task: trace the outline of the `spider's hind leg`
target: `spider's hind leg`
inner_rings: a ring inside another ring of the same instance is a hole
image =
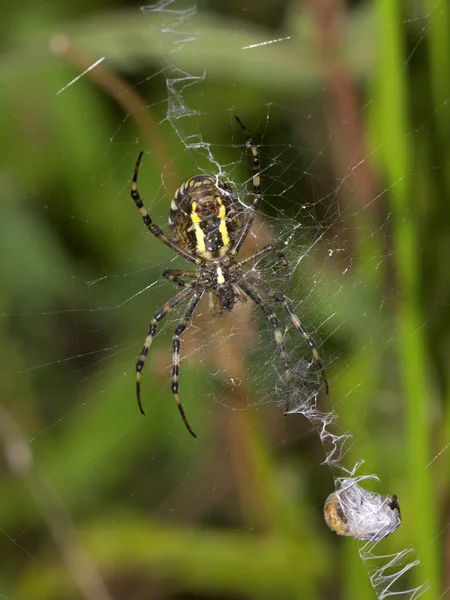
[[[328,396],[329,392],[329,385],[328,381],[324,367],[313,338],[306,330],[303,326],[299,318],[292,310],[289,302],[285,297],[282,303],[285,310],[290,317],[292,322],[294,326],[301,334],[309,346],[311,350],[314,360],[318,366],[324,382],[325,387],[325,391]]]
[[[236,296],[237,301],[241,302],[242,303],[246,303],[248,300],[248,296],[245,294],[243,292],[239,286],[233,284],[233,288]]]
[[[159,310],[155,313],[150,323],[147,336],[136,364],[136,393],[137,401],[141,414],[145,415],[141,400],[140,391],[141,373],[146,358],[157,330],[157,324],[170,312],[179,304],[189,297],[193,292],[191,288],[185,288],[177,294]]]
[[[171,388],[180,414],[186,428],[193,437],[197,439],[197,436],[191,428],[187,419],[178,393],[179,383],[179,372],[180,356],[181,342],[180,337],[188,325],[193,314],[203,295],[203,291],[195,291],[193,296],[186,307],[183,317],[176,327],[173,339],[172,379],[172,384]]]
[[[165,269],[162,276],[171,281],[182,287],[193,287],[193,284],[184,280],[183,277],[195,277],[197,273],[196,271],[188,271],[180,269]]]
[[[266,285],[256,277],[250,277],[249,278],[250,284],[262,291],[275,301],[281,303],[284,309],[289,316],[293,325],[301,334],[310,348],[315,362],[317,365],[324,382],[325,390],[326,394],[329,395],[329,385],[325,370],[314,340],[304,327],[299,317],[292,311],[290,300],[283,294]],[[285,414],[289,409],[289,403],[285,407]]]
[[[279,352],[280,357],[285,369],[285,377],[287,381],[290,379],[290,370],[288,357],[284,345],[283,336],[278,319],[273,310],[272,306],[264,301],[260,294],[254,290],[251,286],[242,281],[238,284],[241,289],[265,314],[273,331],[274,336]]]

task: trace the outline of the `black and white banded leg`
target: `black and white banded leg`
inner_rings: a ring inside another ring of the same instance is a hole
[[[131,196],[142,217],[144,223],[149,231],[156,237],[166,245],[170,247],[171,249],[191,262],[199,265],[199,259],[195,257],[181,248],[169,238],[166,235],[160,227],[153,222],[144,205],[137,188],[137,181],[140,164],[144,153],[142,150],[139,154],[135,167],[131,187]]]
[[[329,395],[329,386],[324,367],[313,338],[304,327],[300,319],[293,311],[291,307],[291,301],[286,296],[266,285],[256,277],[250,277],[250,283],[254,286],[262,291],[275,301],[281,304],[286,312],[289,316],[293,325],[301,334],[310,348],[315,362],[318,366],[324,382],[326,395]],[[285,410],[289,409],[288,405]]]
[[[253,140],[250,134],[238,116],[234,117],[243,131],[247,139],[247,145],[250,149],[252,154],[252,168],[253,200],[249,210],[249,216],[248,220],[234,246],[231,250],[231,254],[235,256],[239,251],[249,232],[254,218],[255,213],[261,200],[260,173],[261,170],[258,149]]]
[[[238,267],[241,267],[247,263],[254,261],[272,253],[276,253],[277,256],[282,265],[286,279],[289,279],[291,275],[289,263],[286,256],[283,251],[279,250],[277,246],[272,244],[266,246],[260,250],[254,253],[253,255],[242,260],[237,263]]]
[[[185,288],[173,297],[170,301],[157,311],[152,319],[148,329],[148,333],[138,360],[136,364],[136,395],[139,408],[142,415],[146,415],[141,402],[140,391],[141,372],[143,368],[145,360],[147,356],[157,329],[157,324],[179,304],[193,294],[192,288]]]
[[[272,308],[269,304],[265,302],[261,295],[244,282],[238,284],[241,289],[266,315],[269,321],[269,323],[273,331],[274,337],[279,351],[280,357],[285,369],[285,374],[286,380],[289,380],[290,375],[290,371],[288,357],[284,346],[283,335],[279,323],[279,321]]]
[[[325,387],[325,391],[328,396],[329,392],[329,386],[324,367],[319,354],[315,343],[312,337],[306,330],[303,326],[299,318],[292,310],[289,299],[285,298],[282,302],[282,304],[285,310],[290,317],[292,322],[294,326],[301,334],[307,343],[311,350],[314,360],[317,364],[323,378]]]
[[[193,277],[197,276],[195,271],[188,271],[180,269],[166,269],[163,273],[163,277],[173,282],[182,287],[193,287],[193,284],[190,282],[186,282],[182,277]]]
[[[197,438],[197,436],[191,428],[186,417],[178,392],[179,386],[179,373],[180,357],[181,341],[180,337],[183,333],[188,325],[193,314],[201,299],[204,292],[200,291],[195,291],[193,296],[186,307],[183,317],[177,325],[173,339],[172,379],[172,384],[171,388],[181,416],[185,426],[191,435],[195,438]]]

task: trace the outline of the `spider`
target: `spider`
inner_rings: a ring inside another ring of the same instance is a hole
[[[288,263],[286,257],[274,244],[268,245],[247,258],[238,261],[237,255],[249,232],[261,199],[259,154],[250,134],[239,118],[234,117],[246,136],[246,144],[252,155],[252,167],[253,199],[249,207],[242,204],[233,189],[225,182],[217,177],[205,174],[193,176],[181,184],[171,201],[169,215],[170,238],[153,222],[144,205],[137,188],[137,182],[143,151],[138,155],[131,186],[131,196],[141,215],[145,225],[152,234],[178,254],[195,265],[195,270],[166,269],[162,275],[183,289],[154,314],[149,326],[145,342],[136,364],[136,397],[141,414],[145,415],[141,400],[141,373],[159,322],[178,305],[188,300],[182,317],[175,329],[173,343],[171,389],[185,427],[193,437],[198,438],[188,423],[179,395],[180,339],[204,294],[209,294],[210,305],[216,313],[231,312],[236,302],[252,300],[268,318],[285,372],[286,380],[290,375],[289,363],[278,318],[264,296],[283,307],[295,328],[299,331],[309,346],[323,378],[326,391],[328,395],[328,380],[314,341],[291,308],[291,302],[285,295],[270,287],[256,275],[244,270],[243,266],[257,258],[275,253],[286,270]],[[285,406],[286,413],[290,406]]]

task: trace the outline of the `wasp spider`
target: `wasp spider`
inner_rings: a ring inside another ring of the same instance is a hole
[[[178,189],[170,205],[169,220],[170,238],[152,220],[144,205],[137,188],[138,173],[143,153],[138,155],[131,186],[131,196],[139,211],[147,228],[152,234],[178,254],[195,265],[194,270],[182,270],[166,269],[162,275],[182,288],[176,295],[154,314],[148,329],[148,334],[136,365],[136,390],[139,409],[144,414],[140,393],[141,373],[159,323],[163,318],[182,302],[187,301],[183,316],[176,327],[173,339],[172,380],[171,388],[184,424],[193,437],[197,437],[187,421],[179,396],[180,338],[188,325],[197,306],[205,293],[209,295],[211,304],[217,312],[231,312],[236,301],[245,301],[249,298],[265,313],[272,329],[287,379],[290,374],[288,359],[278,319],[265,297],[282,306],[309,346],[323,376],[326,393],[328,393],[328,382],[315,343],[291,307],[291,302],[285,295],[270,287],[258,277],[242,268],[245,264],[274,252],[283,266],[287,268],[286,256],[273,245],[269,245],[247,258],[238,261],[237,255],[249,232],[257,209],[261,199],[259,154],[251,136],[239,118],[235,117],[246,137],[252,155],[253,187],[253,198],[249,207],[244,206],[230,186],[217,177],[209,175],[197,175],[185,181]]]

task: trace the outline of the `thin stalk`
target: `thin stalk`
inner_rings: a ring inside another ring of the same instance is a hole
[[[432,97],[433,108],[437,110],[436,119],[438,125],[437,130],[438,135],[443,137],[442,142],[448,140],[449,99],[450,95],[450,83],[448,75],[450,71],[450,13],[447,3],[440,1],[432,0],[428,0],[427,5],[430,11],[429,16],[427,41],[428,43],[428,54],[430,69],[430,85]]]
[[[419,584],[426,580],[431,585],[433,597],[439,597],[437,544],[432,542],[436,535],[435,500],[432,490],[431,474],[426,468],[431,455],[430,424],[430,380],[423,326],[424,320],[419,302],[420,264],[419,249],[419,225],[411,208],[414,193],[410,176],[412,172],[412,156],[409,138],[407,68],[405,43],[403,36],[401,5],[400,0],[377,0],[376,4],[380,38],[378,76],[376,101],[378,105],[377,125],[382,145],[384,173],[390,188],[390,206],[392,214],[395,245],[394,253],[398,290],[397,320],[398,324],[398,349],[401,368],[401,381],[405,403],[405,433],[410,487],[408,496],[410,511],[407,523],[413,544],[418,552],[421,563],[413,572]]]

